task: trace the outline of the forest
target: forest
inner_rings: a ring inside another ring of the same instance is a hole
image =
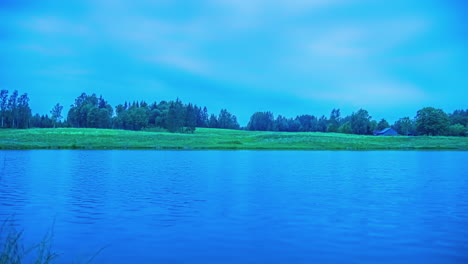
[[[65,117],[63,113],[63,107],[59,102],[51,108],[50,114],[42,115],[37,114],[33,115],[29,104],[30,100],[27,93],[20,95],[16,90],[11,93],[7,90],[0,90],[0,128],[18,129],[67,127],[80,128],[92,128],[155,131],[178,133],[193,133],[197,127],[259,131],[302,132],[327,132],[362,135],[371,135],[376,131],[391,127],[397,131],[399,135],[460,136],[468,136],[468,110],[456,110],[452,113],[447,113],[441,109],[426,107],[419,110],[414,117],[402,117],[391,125],[384,119],[374,121],[367,110],[360,109],[347,116],[342,116],[340,109],[333,109],[328,117],[323,115],[319,117],[309,114],[299,115],[293,118],[280,115],[275,116],[271,111],[253,113],[247,125],[243,127],[240,126],[235,115],[223,108],[217,115],[209,113],[207,108],[188,103],[184,103],[178,99],[170,101],[164,101],[148,103],[144,101],[124,102],[113,107],[101,96],[83,93],[76,98]]]

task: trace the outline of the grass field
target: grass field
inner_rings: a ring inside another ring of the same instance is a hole
[[[165,149],[196,150],[200,149],[213,150],[217,149],[232,150],[468,150],[468,138],[456,137],[429,137],[423,136],[415,137],[399,136],[391,137],[363,136],[332,133],[307,133],[246,131],[198,128],[194,134],[177,134],[158,132],[150,132],[115,130],[93,129],[57,128],[57,129],[0,130],[0,149],[132,149]]]

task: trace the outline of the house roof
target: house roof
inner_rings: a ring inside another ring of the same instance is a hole
[[[382,130],[378,131],[376,131],[375,130],[374,135],[398,135],[397,130],[396,132],[393,128],[389,127],[391,128],[386,128]]]
[[[378,131],[376,132],[380,134],[383,133],[381,134],[385,133],[391,129],[392,128],[386,128],[380,131]]]

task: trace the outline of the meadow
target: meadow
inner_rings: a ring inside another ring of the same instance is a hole
[[[180,134],[161,132],[130,131],[124,130],[77,128],[58,128],[50,129],[0,130],[0,149],[12,150],[19,149],[149,149],[162,150],[166,149],[175,150],[468,150],[468,138],[459,137],[401,136],[365,136],[334,133],[284,132],[272,132],[250,131],[203,128],[199,128],[192,134]]]

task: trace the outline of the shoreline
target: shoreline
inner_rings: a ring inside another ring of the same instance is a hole
[[[0,150],[133,150],[151,150],[162,151],[166,150],[187,151],[207,151],[214,150],[237,151],[244,150],[255,151],[342,151],[457,151],[468,151],[468,137],[420,136],[367,136],[332,133],[310,132],[270,132],[201,128],[197,128],[194,134],[177,134],[162,132],[130,131],[126,130],[79,128],[57,128],[55,129],[36,129],[16,130],[10,129],[0,130]]]

